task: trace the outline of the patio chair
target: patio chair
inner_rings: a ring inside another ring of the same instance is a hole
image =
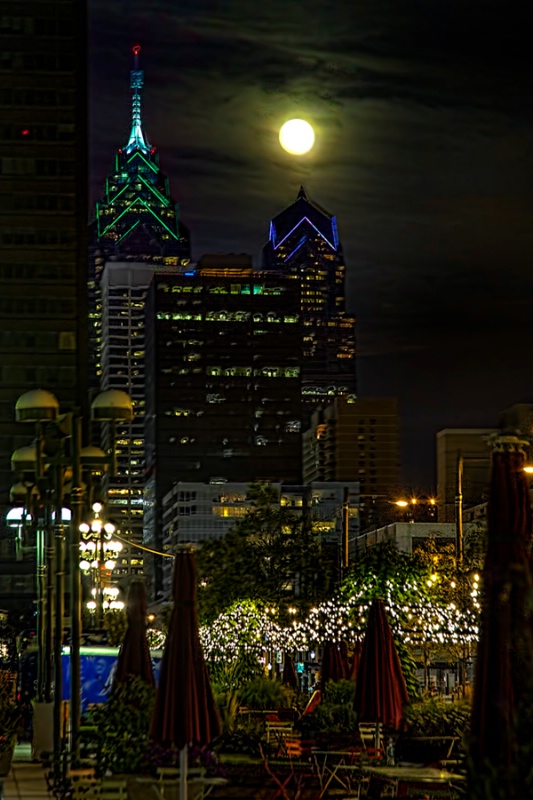
[[[127,780],[123,778],[103,777],[101,785],[100,794],[97,796],[102,800],[127,800]]]
[[[381,727],[379,724],[373,723],[359,723],[358,728],[361,741],[366,754],[370,758],[383,758],[383,745]]]
[[[265,770],[274,782],[277,789],[270,800],[276,800],[279,796],[287,800],[293,797],[300,797],[304,789],[304,785],[308,780],[318,784],[318,777],[313,767],[313,763],[308,750],[299,738],[287,738],[284,743],[285,749],[284,755],[269,759],[260,745],[260,751]]]

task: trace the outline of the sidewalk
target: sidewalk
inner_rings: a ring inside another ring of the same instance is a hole
[[[53,796],[47,789],[44,771],[42,764],[31,760],[31,743],[21,743],[16,746],[12,765],[9,775],[3,779],[3,795],[0,788],[0,799],[5,800],[50,800]]]

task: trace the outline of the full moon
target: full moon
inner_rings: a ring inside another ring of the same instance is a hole
[[[313,146],[315,138],[314,131],[311,125],[306,121],[299,119],[293,119],[284,123],[279,132],[279,141],[284,150],[290,154],[295,155],[302,155],[309,151]]]

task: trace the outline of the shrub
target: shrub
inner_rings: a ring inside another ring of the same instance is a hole
[[[13,689],[8,680],[0,680],[0,754],[5,750],[12,749],[22,728],[22,717],[20,708],[14,696]]]
[[[336,682],[328,681],[321,702],[312,714],[312,721],[309,719],[309,724],[314,726],[316,730],[337,734],[352,733],[356,728],[356,715],[353,707],[354,703],[355,683],[350,680],[343,680]]]
[[[237,693],[238,699],[240,704],[251,708],[264,710],[284,708],[289,706],[289,702],[290,694],[284,686],[278,681],[263,677],[256,677],[240,688]]]
[[[404,715],[408,730],[409,736],[457,736],[462,738],[469,729],[471,709],[470,702],[466,701],[452,703],[448,703],[435,697],[409,704],[405,709]]]
[[[149,729],[155,701],[155,689],[139,678],[135,678],[117,686],[106,703],[93,709],[90,713],[90,723],[96,727],[95,739],[98,755],[97,759],[98,771],[101,775],[109,772],[113,774],[133,774],[141,772],[145,769],[145,757],[149,743]]]

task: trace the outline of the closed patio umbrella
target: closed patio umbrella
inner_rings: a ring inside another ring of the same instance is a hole
[[[342,656],[341,645],[328,640],[324,646],[321,670],[321,683],[322,691],[324,691],[328,681],[336,682],[347,678],[347,666]]]
[[[355,681],[356,679],[359,666],[362,648],[362,640],[357,640],[354,645],[354,649],[351,661],[349,663],[349,672],[348,677]]]
[[[191,549],[182,549],[175,557],[173,581],[173,593],[174,605],[161,664],[160,675],[150,733],[152,739],[164,746],[176,746],[180,751],[180,797],[186,798],[187,747],[192,744],[206,747],[220,732],[220,722],[216,708],[199,637],[196,601],[196,575],[194,555]]]
[[[282,683],[289,686],[293,688],[298,688],[299,683],[293,659],[288,653],[285,653],[285,658],[283,667],[282,678]]]
[[[151,686],[155,686],[152,664],[146,634],[147,601],[145,583],[138,580],[130,584],[127,600],[127,614],[128,624],[123,642],[119,653],[113,682],[115,686],[119,683],[124,682],[130,677],[139,677]]]
[[[375,598],[370,609],[366,631],[362,646],[356,682],[354,706],[359,722],[367,722],[379,724],[394,730],[399,730],[402,725],[404,708],[409,698],[400,662],[383,602]]]
[[[485,763],[490,763],[490,768],[503,770],[502,777],[505,783],[505,771],[515,763],[519,746],[525,745],[517,739],[516,720],[517,711],[532,704],[530,681],[533,668],[533,581],[530,550],[531,530],[531,508],[528,482],[523,470],[525,459],[523,448],[526,444],[514,436],[502,436],[497,438],[492,459],[492,469],[488,508],[488,538],[486,558],[482,575],[484,599],[482,607],[480,635],[478,644],[471,723],[471,756],[476,774]]]

